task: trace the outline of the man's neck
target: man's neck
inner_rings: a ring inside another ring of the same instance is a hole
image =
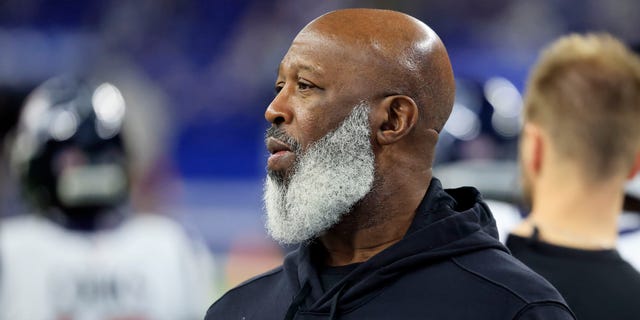
[[[532,235],[534,227],[538,228],[540,237],[543,241],[560,246],[589,250],[614,248],[617,240],[617,220],[622,208],[622,188],[615,183],[589,184],[576,182],[580,180],[567,178],[566,181],[571,181],[567,185],[545,186],[538,187],[534,197],[533,210],[527,219],[513,231],[514,234],[527,237]]]
[[[418,207],[427,190],[429,183],[422,182],[422,186],[413,188],[407,186],[412,183],[394,188],[388,188],[388,186],[381,186],[370,193],[366,198],[362,200],[354,211],[350,213],[337,225],[320,237],[321,242],[326,252],[325,264],[329,266],[339,266],[362,262],[367,260],[401,240],[404,236],[412,223]],[[387,193],[381,190],[392,190]],[[431,175],[426,181],[430,181]]]
[[[321,237],[321,241],[327,253],[326,257],[325,264],[331,266],[339,266],[362,262],[366,261],[377,254],[401,240],[406,233],[413,219],[415,212],[408,213],[382,224],[371,226],[365,229],[359,229],[347,228],[340,226],[333,229]]]

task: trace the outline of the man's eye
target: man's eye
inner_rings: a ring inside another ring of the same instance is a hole
[[[282,90],[283,86],[281,85],[276,85],[274,91],[276,95]]]
[[[307,90],[312,88],[314,87],[310,84],[303,82],[298,82],[298,89],[303,90]]]

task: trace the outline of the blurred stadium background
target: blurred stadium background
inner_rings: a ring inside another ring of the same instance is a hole
[[[317,1],[206,0],[72,1],[33,0],[0,0],[0,119],[3,136],[15,120],[20,102],[28,91],[47,78],[62,73],[88,73],[110,79],[120,86],[131,108],[140,110],[135,123],[140,171],[147,172],[135,193],[138,207],[174,217],[188,228],[194,236],[203,238],[216,257],[224,288],[279,263],[283,251],[266,237],[263,227],[261,197],[266,155],[262,137],[267,126],[262,114],[273,95],[273,84],[278,64],[298,30],[312,19],[330,10],[348,7],[373,7],[400,10],[425,21],[440,35],[448,49],[458,83],[458,91],[454,111],[439,144],[438,164],[446,185],[476,184],[488,198],[514,203],[518,202],[516,155],[522,92],[528,70],[541,47],[556,37],[570,32],[607,31],[633,45],[640,43],[640,0],[538,0],[365,1],[361,0]],[[2,216],[22,213],[4,163],[2,170]]]

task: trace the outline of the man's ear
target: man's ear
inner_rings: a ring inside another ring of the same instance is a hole
[[[414,128],[418,120],[419,114],[417,105],[413,99],[404,95],[394,95],[383,98],[375,112],[376,118],[373,123],[377,141],[380,145],[392,144],[400,140]]]
[[[635,159],[632,167],[627,178],[630,180],[634,178],[640,171],[640,152],[638,152],[635,157]]]
[[[525,123],[522,132],[522,155],[524,163],[523,164],[530,173],[537,176],[542,169],[542,165],[545,151],[545,141],[540,127],[532,123]]]

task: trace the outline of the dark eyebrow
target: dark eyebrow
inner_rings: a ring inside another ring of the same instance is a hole
[[[299,70],[297,71],[305,71],[313,73],[318,75],[322,75],[323,74],[322,69],[308,64],[304,64],[300,63],[301,64],[296,64],[292,66],[297,69]],[[283,64],[279,65],[276,71],[276,74],[280,74],[283,66]]]

